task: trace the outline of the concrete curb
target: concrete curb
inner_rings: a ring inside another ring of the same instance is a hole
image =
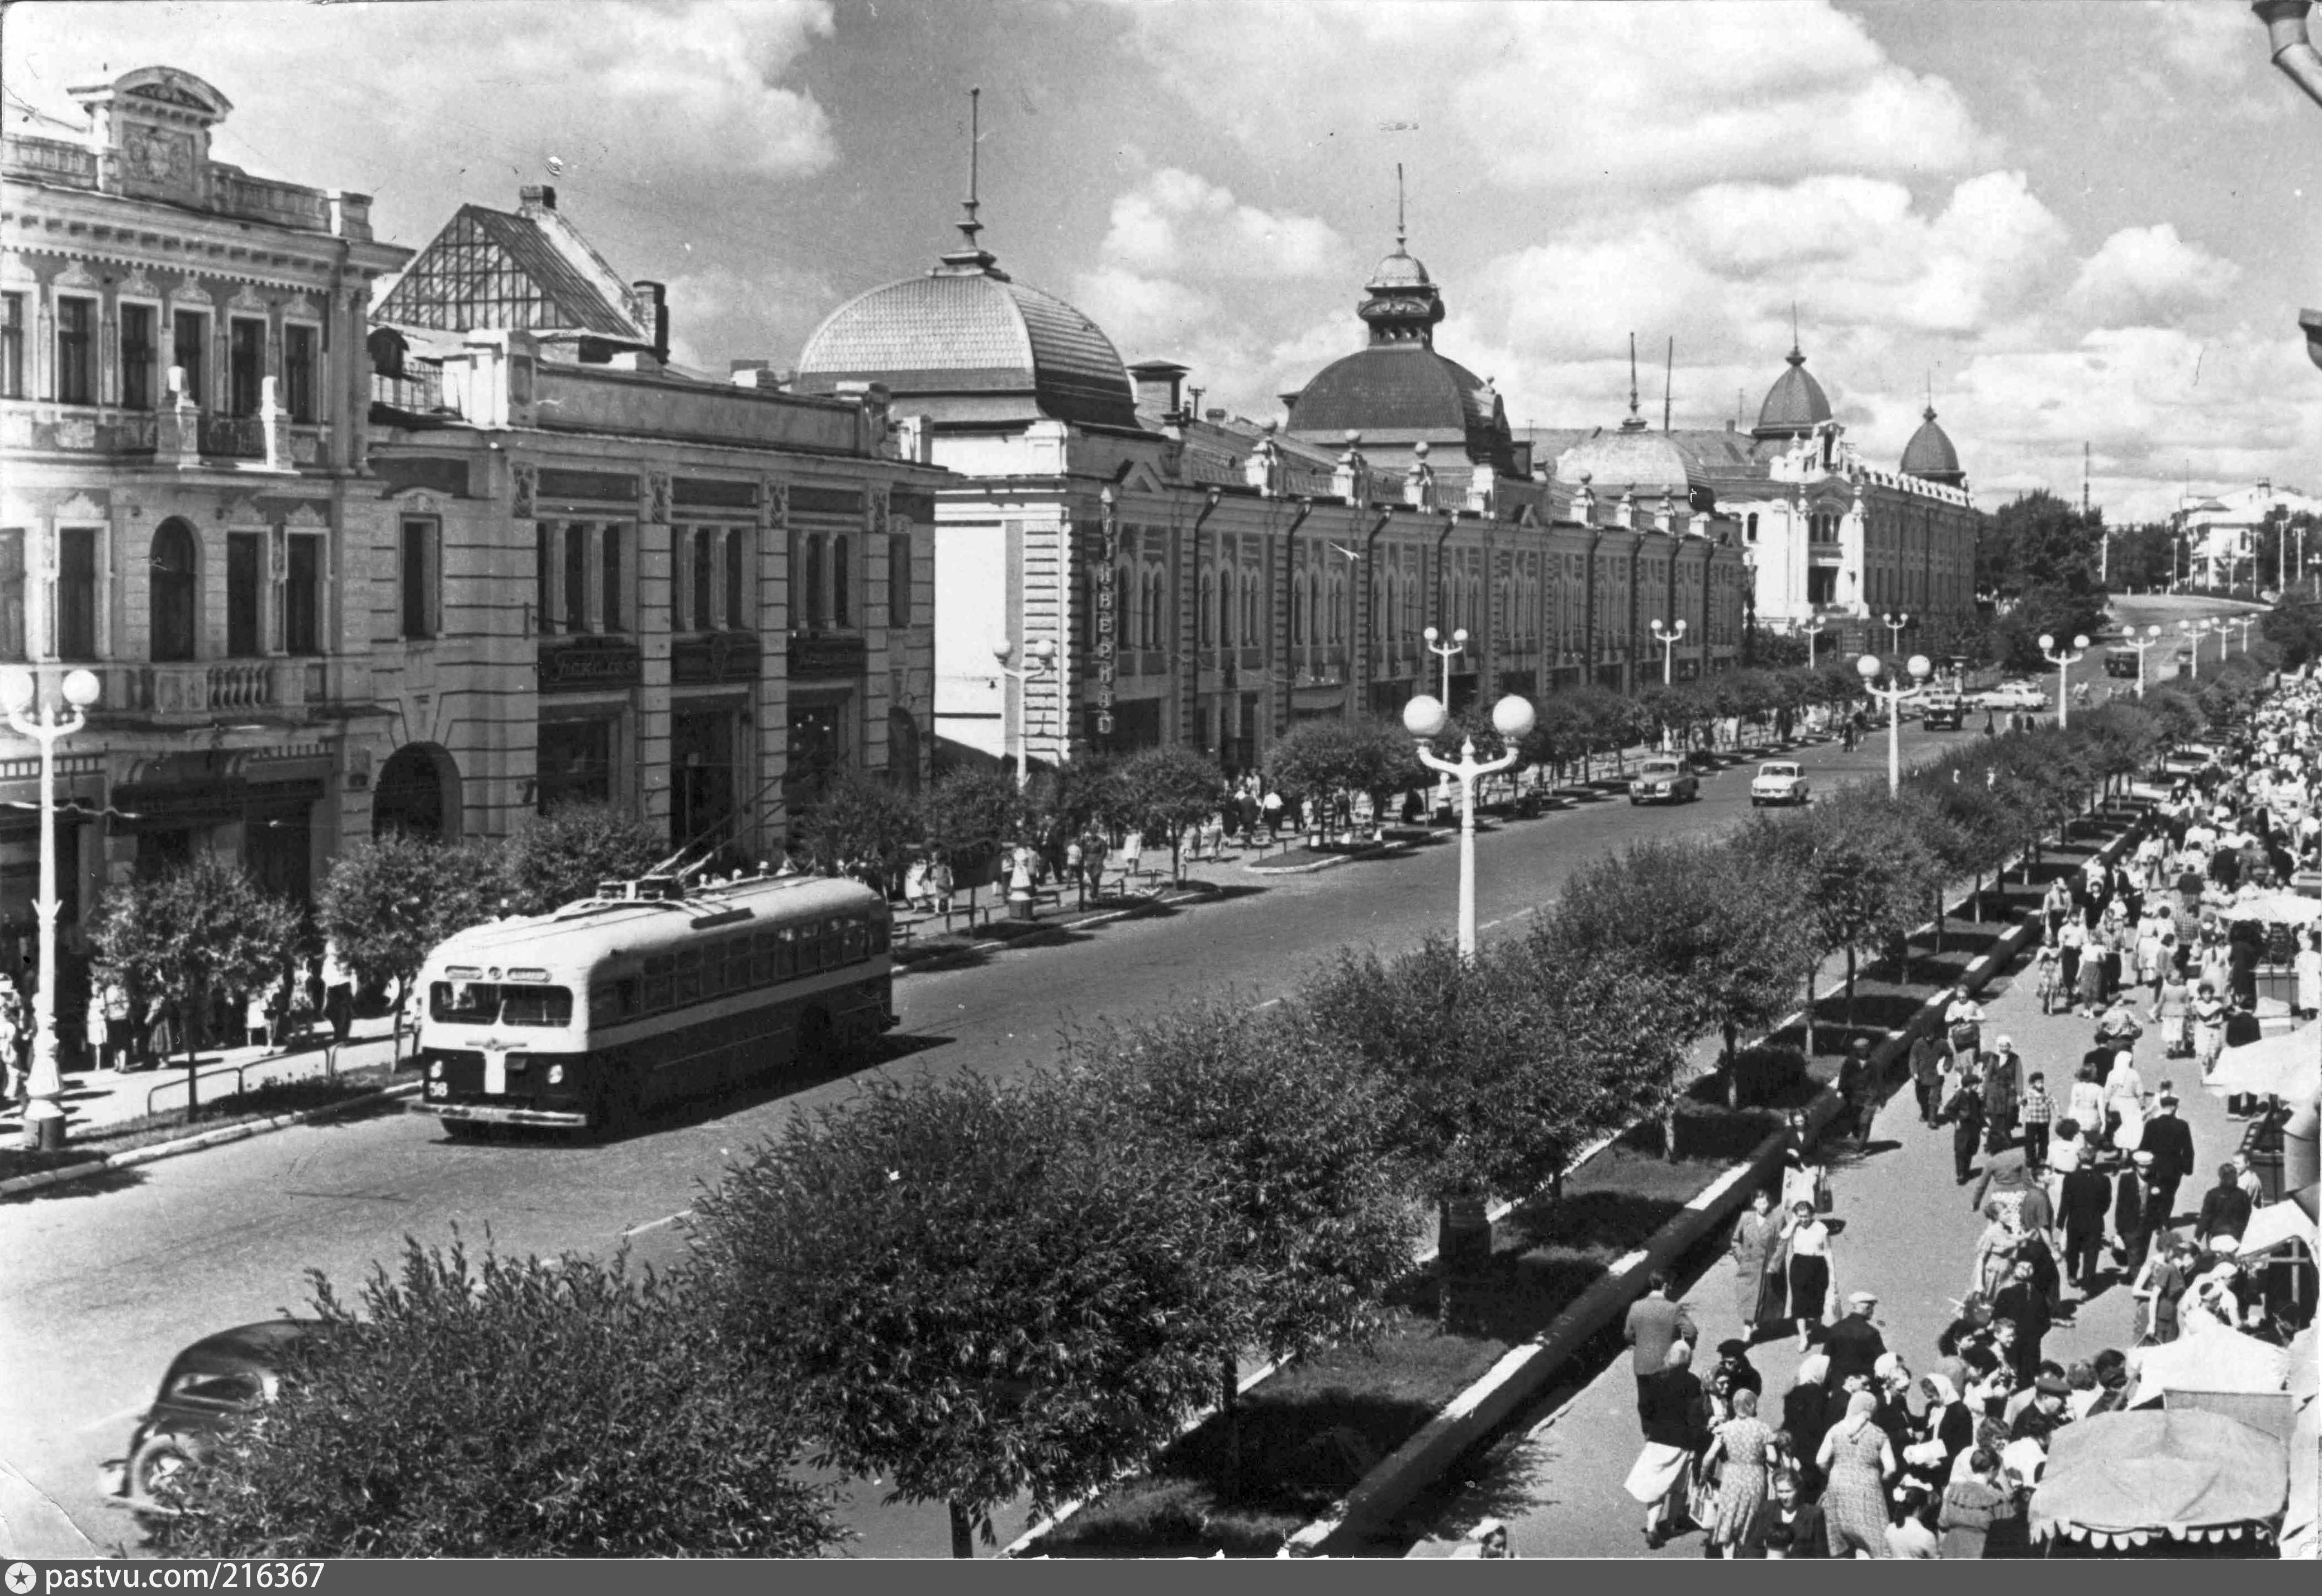
[[[372,1104],[418,1095],[424,1083],[414,1080],[312,1109],[239,1123],[184,1138],[137,1147],[87,1163],[0,1181],[0,1197],[15,1195],[244,1139],[303,1124],[312,1123]]]
[[[1748,1159],[1727,1168],[1639,1249],[1623,1257],[1527,1344],[1515,1348],[1354,1487],[1332,1516],[1311,1523],[1288,1539],[1279,1557],[1324,1556],[1370,1528],[1384,1525],[1549,1382],[1573,1354],[1603,1331],[1641,1294],[1652,1272],[1683,1256],[1742,1202],[1752,1181],[1781,1156],[1786,1132],[1775,1132],[1760,1144]],[[1872,1052],[1872,1080],[1884,1085],[1896,1062],[1922,1033],[1940,1024],[1950,990],[1944,987],[1928,999],[1907,1023]],[[1957,983],[1977,992],[2016,960],[2039,923],[2034,915],[2003,929],[1992,951],[1970,962]],[[1806,1112],[1808,1138],[1815,1137],[1837,1113],[1838,1099],[1825,1088]],[[2109,862],[2125,848],[2125,832],[2099,847],[2097,856]]]
[[[1296,865],[1268,865],[1262,862],[1240,866],[1247,873],[1266,875],[1287,875],[1312,873],[1358,861],[1391,857],[1412,851],[1409,845],[1384,842],[1349,853]]]

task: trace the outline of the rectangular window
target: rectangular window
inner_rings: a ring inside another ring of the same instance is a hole
[[[229,415],[243,418],[259,414],[263,373],[266,324],[258,320],[233,317],[229,327]]]
[[[120,307],[122,382],[122,402],[124,408],[134,411],[151,411],[154,406],[153,370],[155,357],[155,312],[151,306],[124,305]]]
[[[288,324],[284,327],[283,402],[292,423],[311,424],[318,419],[315,402],[317,388],[317,330],[310,326]]]
[[[727,533],[725,543],[726,625],[729,630],[741,631],[748,628],[747,608],[748,585],[745,579],[747,556],[745,534],[738,528]]]
[[[257,657],[261,652],[260,620],[261,565],[264,534],[230,533],[227,539],[226,578],[227,654],[232,658]]]
[[[602,630],[608,634],[618,634],[624,631],[622,593],[622,528],[616,524],[608,524],[601,531],[601,573]]]
[[[539,726],[536,759],[536,805],[539,814],[548,814],[564,803],[581,801],[606,802],[611,798],[615,719],[608,717],[582,720],[543,722]]]
[[[910,537],[906,534],[890,535],[889,542],[888,594],[889,626],[908,627],[911,623],[912,564]],[[1122,593],[1116,597],[1116,605],[1126,601],[1126,584]]]
[[[0,296],[0,397],[17,398],[24,397],[24,362],[25,296],[21,293],[9,293]]]
[[[25,532],[21,528],[0,529],[0,660],[23,661],[28,658],[25,625]]]
[[[540,521],[535,525],[535,603],[538,632],[544,635],[553,635],[557,630],[553,602],[553,542],[555,533],[551,522]]]
[[[772,984],[775,979],[777,955],[780,944],[778,934],[769,932],[757,934],[753,939],[752,979],[754,985],[763,986]]]
[[[590,611],[587,590],[589,570],[589,528],[584,523],[573,523],[565,527],[562,568],[562,611],[567,622],[565,630],[574,633],[587,632]]]
[[[314,656],[323,652],[320,644],[321,556],[323,539],[311,535],[291,535],[288,540],[288,565],[285,597],[285,650],[292,655]]]
[[[716,625],[713,588],[715,571],[714,542],[717,534],[711,529],[699,527],[692,534],[691,584],[691,617],[694,630],[706,631],[714,629]]]
[[[673,962],[669,956],[654,956],[644,961],[643,977],[643,1007],[648,1011],[665,1009],[674,1005],[674,975]]]
[[[798,970],[798,937],[795,928],[786,928],[777,933],[776,962],[775,974],[777,980],[785,980],[796,974]]]
[[[62,528],[59,534],[59,576],[57,594],[57,657],[63,661],[87,662],[98,659],[97,633],[98,528]]]
[[[173,340],[172,366],[183,371],[184,394],[196,406],[206,405],[207,392],[206,381],[207,335],[207,317],[201,312],[178,311],[173,315],[172,333]]]
[[[675,976],[676,1001],[681,1005],[699,1001],[702,996],[702,960],[700,949],[688,949],[675,955]]]
[[[401,522],[399,558],[400,600],[402,635],[407,639],[431,639],[436,634],[437,608],[434,588],[438,565],[436,549],[437,525],[433,519],[409,518]]]
[[[61,404],[87,405],[95,403],[93,345],[94,301],[63,296],[57,301],[56,353],[57,357],[56,398]]]

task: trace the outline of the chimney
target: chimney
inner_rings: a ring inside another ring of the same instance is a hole
[[[641,294],[649,295],[653,307],[653,354],[657,362],[666,366],[670,353],[669,323],[665,284],[640,278],[633,286]]]
[[[1527,439],[1517,439],[1511,442],[1513,475],[1521,479],[1529,479],[1532,474],[1533,441]]]
[[[520,214],[529,214],[537,210],[553,211],[557,208],[556,191],[552,186],[526,185],[519,187]]]
[[[1286,412],[1294,412],[1303,390],[1292,390],[1278,394],[1277,397]]]
[[[1172,361],[1157,360],[1142,362],[1129,369],[1135,387],[1136,405],[1138,409],[1166,418],[1176,415],[1183,408],[1181,397],[1183,380],[1190,369]]]

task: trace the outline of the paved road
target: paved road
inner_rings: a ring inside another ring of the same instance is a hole
[[[122,1533],[91,1490],[96,1463],[118,1450],[170,1352],[197,1335],[304,1304],[310,1266],[348,1289],[409,1235],[434,1245],[459,1234],[511,1253],[609,1252],[626,1240],[641,1260],[669,1260],[682,1247],[681,1216],[700,1184],[791,1110],[843,1100],[851,1084],[838,1079],[717,1105],[611,1146],[451,1144],[432,1118],[398,1114],[295,1129],[0,1206],[0,1458],[54,1499],[101,1544]],[[1349,942],[1394,949],[1444,928],[1456,886],[1456,849],[1438,844],[1408,855],[1292,878],[1239,877],[1244,895],[1175,915],[1108,926],[1060,947],[1001,953],[977,967],[915,974],[897,983],[905,1053],[882,1066],[892,1071],[973,1068],[1001,1076],[1053,1057],[1060,1028],[1075,1017],[1150,1011],[1184,994],[1240,990],[1255,1003],[1288,991],[1320,953]],[[1747,814],[1747,766],[1705,780],[1701,802],[1672,813],[1605,802],[1490,833],[1479,840],[1478,917],[1487,935],[1503,934],[1557,891],[1574,866],[1641,836],[1708,831]],[[946,1555],[947,1528],[937,1509],[880,1509],[875,1486],[856,1486],[851,1513],[864,1555]],[[1800,755],[1824,784],[1884,771],[1886,743],[1876,735],[1851,756],[1828,744]],[[1906,757],[1956,738],[1905,728]],[[1003,1540],[1022,1526],[1016,1513],[999,1526]]]

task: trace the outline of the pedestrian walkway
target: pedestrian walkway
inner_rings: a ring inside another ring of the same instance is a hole
[[[1834,1198],[1833,1293],[1869,1290],[1880,1300],[1874,1319],[1887,1344],[1916,1373],[1934,1365],[1936,1339],[1970,1285],[1974,1248],[1985,1225],[1955,1181],[1950,1128],[1924,1128],[1906,1083],[1877,1115],[1867,1155],[1837,1160],[1831,1179]],[[1704,1537],[1687,1534],[1656,1553],[1645,1547],[1642,1509],[1622,1488],[1641,1445],[1631,1363],[1624,1354],[1571,1401],[1512,1446],[1426,1531],[1456,1538],[1486,1518],[1508,1522],[1514,1555],[1524,1557],[1701,1557]],[[1986,1039],[2006,1035],[2056,1093],[2090,1044],[2095,1023],[2063,1013],[2043,1017],[2025,966],[1985,990]],[[2135,1049],[2147,1083],[2174,1081],[2198,1155],[2176,1204],[2181,1219],[2197,1208],[2208,1172],[2237,1149],[2242,1129],[2201,1087],[2191,1062],[2165,1061],[2150,1034]],[[2135,1314],[2125,1282],[2115,1281],[2046,1339],[2043,1354],[2066,1363],[2136,1343]],[[1741,1333],[1732,1267],[1721,1260],[1694,1284],[1686,1300],[1706,1350]],[[1800,1360],[1794,1337],[1762,1340],[1752,1354],[1774,1414]],[[2049,852],[2051,861],[2077,862],[2085,849]],[[2066,1310],[2079,1299],[2068,1287]]]
[[[389,1063],[393,1047],[389,1017],[355,1020],[349,1043],[332,1058],[321,1045],[307,1045],[290,1052],[258,1047],[200,1050],[198,1073],[200,1101],[206,1106],[261,1086],[323,1078],[334,1067],[340,1072]],[[181,1056],[150,1070],[123,1072],[107,1070],[69,1070],[62,1072],[68,1143],[154,1114],[181,1112],[187,1105],[187,1073]],[[0,1108],[0,1139],[13,1144],[22,1132],[22,1109],[11,1103]],[[407,1033],[403,1045],[408,1053],[413,1042]]]

